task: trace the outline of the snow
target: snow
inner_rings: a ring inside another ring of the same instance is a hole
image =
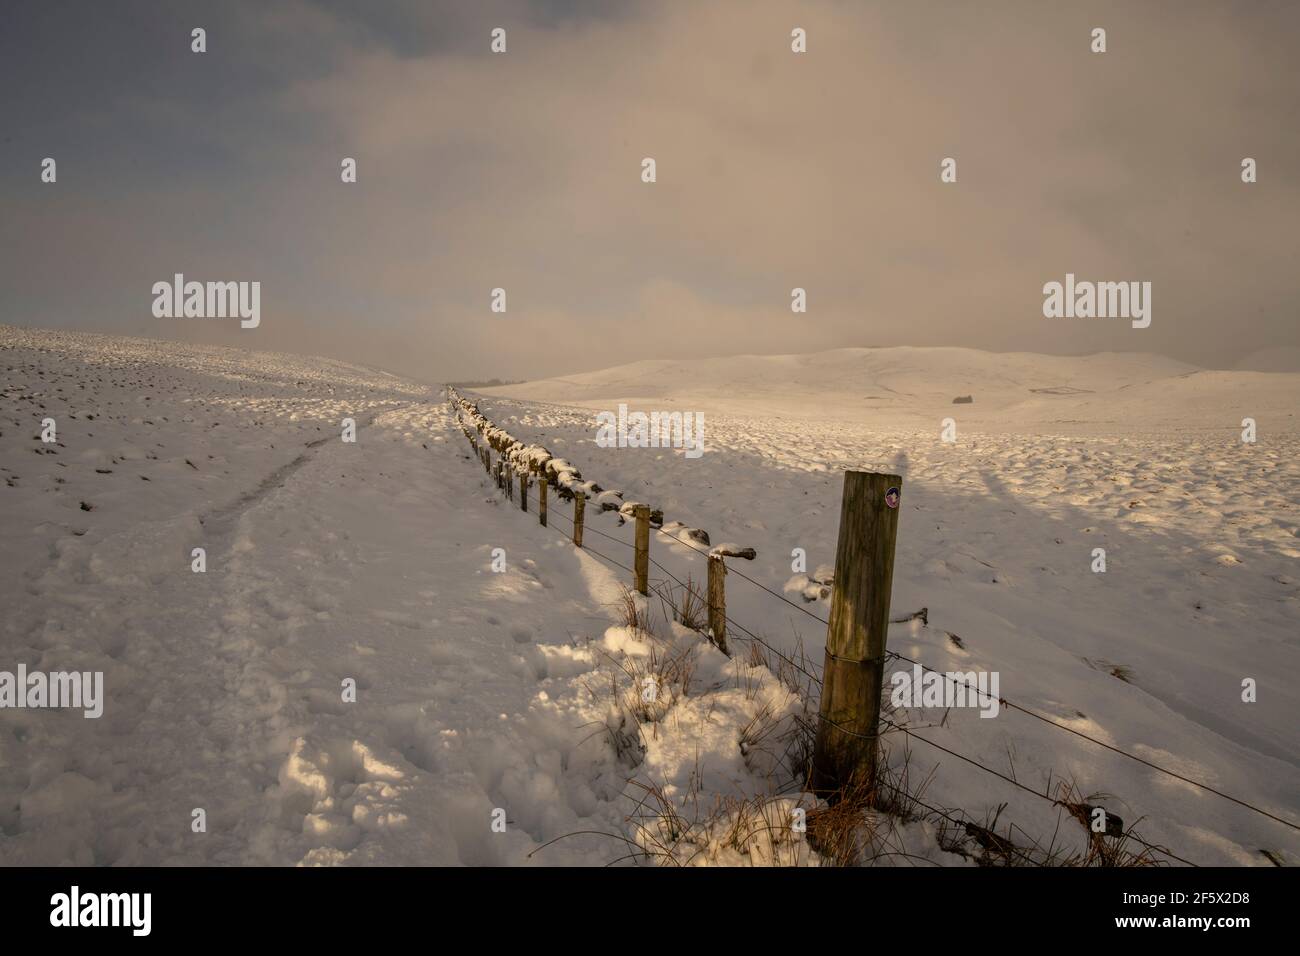
[[[815,862],[807,843],[780,830],[811,799],[788,784],[789,752],[808,701],[734,629],[729,658],[651,599],[638,603],[648,631],[621,619],[625,572],[592,551],[631,565],[632,526],[616,509],[634,499],[665,511],[664,533],[652,534],[652,579],[704,580],[704,546],[692,529],[757,550],[754,561],[728,559],[727,612],[785,654],[803,645],[819,671],[825,627],[739,578],[742,573],[824,617],[844,467],[897,468],[905,480],[892,617],[928,606],[928,616],[891,627],[890,647],[940,670],[1000,669],[1002,694],[1072,726],[1296,820],[1297,434],[1293,418],[1300,376],[1212,372],[1134,355],[1063,359],[916,348],[647,364],[505,389],[527,400],[480,397],[482,413],[564,472],[625,491],[608,512],[587,508],[587,551],[566,541],[571,505],[552,495],[549,528],[501,497],[471,453],[441,389],[325,359],[0,326],[0,523],[0,669],[104,671],[106,703],[97,721],[68,710],[0,709],[0,864],[601,864],[616,860],[734,864]],[[1040,784],[1049,770],[1107,798],[1144,836],[1200,863],[1266,864],[1262,848],[1295,862],[1296,832],[1003,708],[994,720],[954,711],[943,724],[923,710],[894,716],[945,745]],[[982,818],[1000,804],[1022,830],[1051,838],[1058,812],[964,765],[912,744],[913,778],[937,768],[925,800]],[[675,404],[708,411],[704,456],[692,460],[673,449],[598,448],[592,411],[625,402],[648,411]],[[939,848],[936,824],[915,820],[892,835],[895,862],[967,863]],[[1242,446],[1238,421],[1257,417],[1260,442]],[[958,444],[939,443],[939,420],[958,418]],[[1259,680],[1259,703],[1240,703],[1241,677]],[[1108,574],[1087,570],[1095,545],[1108,548]],[[794,548],[806,549],[808,574],[795,585]],[[57,443],[39,440],[44,417],[57,420]],[[357,420],[356,444],[340,440],[342,418]],[[207,572],[191,572],[192,548],[206,548]],[[206,833],[191,829],[195,808],[206,811]],[[495,548],[505,549],[506,571],[492,571]]]
[[[1271,348],[1255,351],[1237,361],[1234,365],[1235,369],[1261,372],[1276,372],[1281,373],[1300,372],[1300,346],[1277,346]]]
[[[689,410],[759,419],[811,419],[858,424],[867,420],[877,427],[895,425],[938,430],[940,419],[951,416],[964,428],[991,430],[1081,430],[1085,423],[1101,431],[1121,423],[1125,431],[1156,431],[1166,427],[1237,427],[1242,416],[1289,419],[1294,428],[1296,376],[1276,373],[1209,371],[1159,356],[1119,353],[1072,357],[983,352],[969,348],[845,348],[809,354],[678,360],[645,360],[600,371],[488,389],[481,393],[610,411],[623,402],[634,411]],[[712,421],[707,421],[704,444],[708,450],[716,438]],[[954,397],[972,396],[973,405],[953,405]]]
[[[465,444],[440,390],[331,360],[0,326],[4,389],[0,405],[0,509],[5,535],[0,557],[0,668],[103,670],[107,703],[98,721],[67,710],[0,709],[0,864],[302,864],[601,865],[628,855],[639,791],[628,779],[712,802],[693,774],[734,798],[765,793],[766,781],[746,767],[737,742],[760,709],[775,722],[794,699],[766,669],[729,661],[697,635],[658,621],[659,636],[629,632],[615,620],[623,577],[498,496]],[[633,674],[666,666],[678,668],[657,725],[645,728],[634,716]],[[340,440],[343,417],[358,421],[356,444]],[[190,571],[193,547],[207,549],[207,572]],[[44,417],[55,418],[58,442],[40,442]],[[491,571],[495,548],[505,549],[506,571]],[[206,833],[192,830],[195,808],[206,813]],[[355,681],[355,703],[343,699],[346,680]],[[504,810],[504,833],[492,828],[496,809]],[[619,754],[618,735],[636,750]]]
[[[1285,819],[1300,823],[1296,717],[1300,710],[1300,569],[1300,438],[1296,420],[1300,375],[1205,371],[1150,355],[1105,355],[1069,358],[940,349],[843,349],[814,355],[638,362],[598,372],[487,390],[478,397],[483,412],[524,441],[540,441],[602,482],[629,488],[673,519],[757,548],[754,562],[729,562],[728,612],[783,650],[803,646],[819,663],[825,626],[736,578],[737,570],[825,618],[835,547],[843,469],[899,472],[905,481],[891,616],[928,607],[928,627],[917,620],[891,627],[889,647],[940,671],[998,670],[1003,695],[1044,715],[1255,804]],[[1105,793],[1107,810],[1139,823],[1138,833],[1198,863],[1268,865],[1263,850],[1297,861],[1297,831],[1005,708],[995,721],[958,711],[920,734],[1038,787],[1071,778],[1084,794]],[[1057,810],[918,742],[911,743],[914,778],[937,767],[927,800],[980,815],[1007,800],[1006,818],[1039,837],[1053,833]],[[644,410],[670,408],[707,411],[706,454],[694,462],[669,449],[602,449],[595,444],[595,413],[621,403]],[[655,536],[651,554],[680,577],[699,560]],[[913,727],[938,723],[942,713],[911,711]],[[1240,441],[1245,416],[1257,420],[1258,442]],[[942,419],[955,418],[957,443],[941,441]],[[1258,702],[1241,700],[1243,678],[1258,682]],[[1107,573],[1090,570],[1096,546],[1106,549]],[[792,566],[795,548],[805,549],[807,574]],[[975,403],[953,406],[951,398],[967,393]]]

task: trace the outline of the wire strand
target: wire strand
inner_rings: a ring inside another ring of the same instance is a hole
[[[965,681],[957,680],[953,675],[939,671],[903,654],[888,650],[885,655],[921,667],[925,672],[938,675],[979,695],[1034,718],[1049,726],[1069,733],[1174,778],[1298,831],[1300,826],[1260,807],[1141,757],[1055,720],[1008,699],[994,696]],[[973,759],[946,748],[881,717],[882,722],[999,777],[1030,793],[1048,800],[1052,799]],[[809,678],[820,688],[823,683],[821,678],[778,650],[725,613],[727,623]],[[728,571],[824,625],[829,626],[829,622],[747,575],[733,565],[728,565]],[[656,532],[696,553],[709,557],[709,553],[675,535],[670,534],[659,527]],[[589,547],[583,547],[600,558],[630,573],[636,574],[631,568]],[[650,562],[680,586],[686,588],[686,584],[657,560],[650,558]],[[632,544],[587,524],[586,529],[615,542],[634,548]],[[840,727],[840,731],[857,736],[864,736]],[[573,523],[566,515],[557,511],[560,516]],[[669,594],[668,603],[673,604]]]

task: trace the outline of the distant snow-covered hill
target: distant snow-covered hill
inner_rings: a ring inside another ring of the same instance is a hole
[[[835,419],[887,425],[903,421],[913,424],[959,413],[962,422],[982,427],[1055,424],[1120,426],[1123,430],[1173,426],[1225,427],[1248,415],[1291,430],[1300,396],[1300,374],[1271,374],[1243,371],[1211,371],[1152,354],[1103,353],[1079,357],[987,352],[973,349],[896,347],[892,348],[848,348],[801,355],[757,355],[681,360],[644,360],[601,370],[483,390],[488,394],[538,401],[602,408],[624,401],[643,408],[653,404],[735,413]],[[970,404],[953,402],[968,396]]]
[[[1292,346],[1280,346],[1255,351],[1239,360],[1233,367],[1238,370],[1263,372],[1290,373],[1300,372],[1300,347]]]

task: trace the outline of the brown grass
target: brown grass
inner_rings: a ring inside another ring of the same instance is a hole
[[[615,616],[621,625],[631,630],[639,637],[652,635],[655,628],[655,621],[649,603],[637,592],[625,584],[621,584],[619,597],[615,604]]]
[[[679,623],[692,630],[703,632],[708,628],[708,605],[707,600],[689,574],[684,586],[679,589],[675,609],[675,616]]]
[[[766,669],[803,702],[802,713],[774,715],[771,706],[761,707],[741,730],[737,745],[748,771],[767,781],[764,793],[747,797],[717,796],[707,805],[701,802],[702,770],[697,766],[684,793],[645,780],[630,780],[628,835],[604,834],[623,843],[628,851],[614,860],[681,866],[711,861],[763,865],[857,866],[919,859],[905,851],[900,828],[923,820],[937,828],[939,848],[983,866],[1141,867],[1164,864],[1159,847],[1148,846],[1125,821],[1109,813],[1106,832],[1093,832],[1093,811],[1107,799],[1106,794],[1083,795],[1072,783],[1058,781],[1050,797],[1060,809],[1057,831],[1045,845],[1003,817],[1009,804],[999,804],[976,818],[959,809],[936,807],[924,800],[935,771],[915,780],[905,734],[882,733],[875,779],[857,779],[818,800],[807,791],[817,728],[815,667],[801,649],[787,658],[769,649],[761,637],[735,634],[733,640],[748,640],[739,678],[749,700],[756,699]],[[635,770],[644,759],[643,727],[656,732],[677,701],[690,693],[699,643],[668,642],[657,635],[649,603],[625,585],[617,606],[620,623],[649,644],[648,653],[607,658],[615,665],[610,672],[611,716],[603,727],[620,762]],[[678,593],[656,591],[667,615],[707,638],[707,601],[690,579]],[[1085,830],[1086,843],[1061,839],[1061,823],[1072,819]],[[648,677],[658,692],[649,700],[643,692]]]

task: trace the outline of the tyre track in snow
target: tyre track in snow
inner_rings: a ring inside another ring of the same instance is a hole
[[[261,740],[266,752],[246,759],[262,767],[263,799],[241,812],[243,852],[249,862],[519,864],[541,840],[582,827],[578,809],[600,813],[603,829],[617,821],[621,776],[601,769],[608,756],[601,739],[575,746],[577,720],[539,694],[539,686],[591,670],[596,662],[587,651],[568,647],[570,633],[591,623],[593,609],[580,575],[574,588],[551,576],[550,560],[532,560],[539,544],[566,552],[562,541],[518,527],[517,516],[474,490],[475,473],[457,449],[445,404],[385,412],[359,439],[360,446],[335,446],[288,481],[285,496],[270,496],[248,511],[236,539],[231,582],[238,582],[241,609],[226,615],[232,631],[261,644],[239,678],[249,720],[241,736]],[[505,575],[489,572],[491,546],[508,548],[510,569]],[[509,807],[510,832],[496,835],[489,828],[492,811]],[[349,677],[358,682],[356,703],[341,702],[340,681]],[[274,551],[292,533],[289,561]],[[271,560],[277,573],[261,576]]]
[[[206,805],[210,820],[207,835],[182,841],[206,863],[522,863],[537,844],[567,829],[583,829],[576,806],[602,814],[603,830],[618,822],[621,775],[600,769],[608,756],[600,738],[575,748],[574,721],[537,704],[539,682],[586,672],[596,665],[588,653],[549,645],[592,623],[593,609],[580,575],[571,589],[551,577],[553,558],[534,562],[530,531],[490,496],[465,498],[474,471],[461,468],[445,406],[412,404],[377,415],[358,434],[358,445],[326,444],[299,457],[238,512],[229,512],[220,555],[220,585],[206,633],[187,650],[202,665],[191,669],[190,691],[177,687],[148,731],[175,740],[172,728],[204,759],[163,784],[160,806]],[[509,549],[510,574],[488,571],[492,544]],[[496,807],[509,807],[511,832],[494,835],[488,825]],[[183,712],[187,696],[207,695],[200,716]],[[342,679],[356,680],[357,702],[342,702]],[[569,551],[543,531],[542,546]],[[550,854],[550,862],[567,860],[568,847]]]
[[[230,531],[229,524],[269,494],[283,486],[290,476],[312,461],[321,447],[334,440],[334,436],[327,436],[305,443],[305,450],[289,462],[269,474],[253,489],[241,495],[233,502],[207,513],[198,519],[207,530],[218,529],[215,534],[228,535]],[[355,419],[357,430],[370,426],[381,414],[412,408],[417,403],[405,403],[394,408],[375,410]]]
[[[594,717],[575,702],[573,684],[599,665],[581,638],[606,620],[587,587],[602,573],[585,567],[562,538],[528,523],[498,500],[456,445],[445,404],[413,402],[359,418],[358,444],[314,440],[290,461],[220,508],[147,520],[101,537],[60,536],[48,568],[29,582],[28,597],[6,630],[29,665],[104,671],[106,703],[99,721],[66,710],[2,714],[12,742],[0,749],[0,860],[6,863],[120,865],[411,863],[521,864],[539,844],[568,831],[621,829],[623,777],[601,735],[577,728]],[[541,863],[607,861],[608,840],[579,838],[546,850]],[[188,552],[197,545],[207,549],[207,573],[190,573]],[[509,573],[490,573],[491,550],[508,549]],[[357,681],[357,703],[343,703],[339,684],[346,677]],[[509,833],[491,832],[491,813],[508,809]],[[191,812],[203,809],[207,832],[194,832]]]
[[[241,598],[228,573],[242,521],[316,459],[331,437],[309,441],[301,453],[228,503],[199,517],[184,514],[136,525],[92,542],[72,535],[55,542],[51,561],[27,589],[45,608],[40,642],[49,647],[70,644],[77,669],[104,670],[104,717],[87,721],[77,712],[46,712],[32,728],[28,746],[38,748],[42,758],[31,767],[17,768],[9,782],[27,790],[18,809],[24,828],[61,818],[57,833],[46,834],[32,862],[71,859],[87,864],[235,862],[244,856],[239,817],[269,783],[255,765],[262,713],[279,692],[259,663],[260,645],[235,639],[218,622]],[[207,551],[208,573],[195,575],[188,567],[190,548],[199,546]],[[199,807],[209,815],[207,835],[193,834],[190,812]],[[358,428],[367,427],[384,409],[357,414]],[[68,651],[59,651],[60,667],[69,666]],[[192,839],[207,836],[207,845],[196,845]],[[96,758],[77,752],[90,747]]]

